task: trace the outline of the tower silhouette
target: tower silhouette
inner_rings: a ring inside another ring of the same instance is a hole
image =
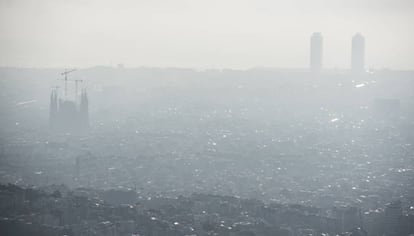
[[[50,102],[49,119],[49,124],[52,129],[55,129],[56,127],[57,118],[58,114],[58,109],[57,92],[55,88],[53,88],[50,97]]]
[[[359,33],[358,33],[353,36],[352,40],[351,63],[351,68],[352,72],[357,73],[361,73],[365,71],[365,38]]]
[[[323,44],[323,38],[321,33],[319,32],[314,32],[311,37],[310,44],[310,66],[311,72],[315,73],[319,73],[321,71],[322,67]]]
[[[82,128],[88,128],[89,126],[89,108],[88,97],[85,89],[83,89],[81,95],[80,107],[79,108],[80,124]]]

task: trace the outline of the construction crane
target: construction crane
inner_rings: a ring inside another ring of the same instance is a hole
[[[60,74],[63,76],[64,76],[64,90],[65,88],[64,92],[65,100],[67,97],[67,88],[68,74],[72,72],[76,71],[76,69],[69,70],[65,69],[65,71]]]

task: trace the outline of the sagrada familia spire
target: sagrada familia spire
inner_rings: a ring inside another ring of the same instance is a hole
[[[77,99],[75,101],[59,98],[56,88],[51,91],[50,102],[50,111],[49,115],[50,127],[51,129],[56,131],[73,132],[86,131],[89,127],[89,108],[87,92],[83,89],[80,96],[80,102],[76,103]],[[78,96],[77,94],[74,96]]]

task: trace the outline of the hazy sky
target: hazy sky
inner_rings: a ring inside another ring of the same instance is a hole
[[[273,67],[309,67],[309,38],[313,31],[322,32],[324,39],[324,67],[348,68],[350,64],[350,44],[352,35],[359,31],[366,37],[366,65],[376,68],[414,69],[414,0],[123,0],[0,0],[0,66],[48,67],[83,67],[97,65],[113,65],[121,63],[131,67],[142,66],[212,68],[248,68],[260,66]]]

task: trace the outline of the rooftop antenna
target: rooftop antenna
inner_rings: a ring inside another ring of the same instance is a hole
[[[68,78],[67,78],[69,73],[76,71],[76,69],[69,70],[65,69],[65,71],[60,74],[64,76],[64,94],[66,100],[67,97],[67,84]]]

